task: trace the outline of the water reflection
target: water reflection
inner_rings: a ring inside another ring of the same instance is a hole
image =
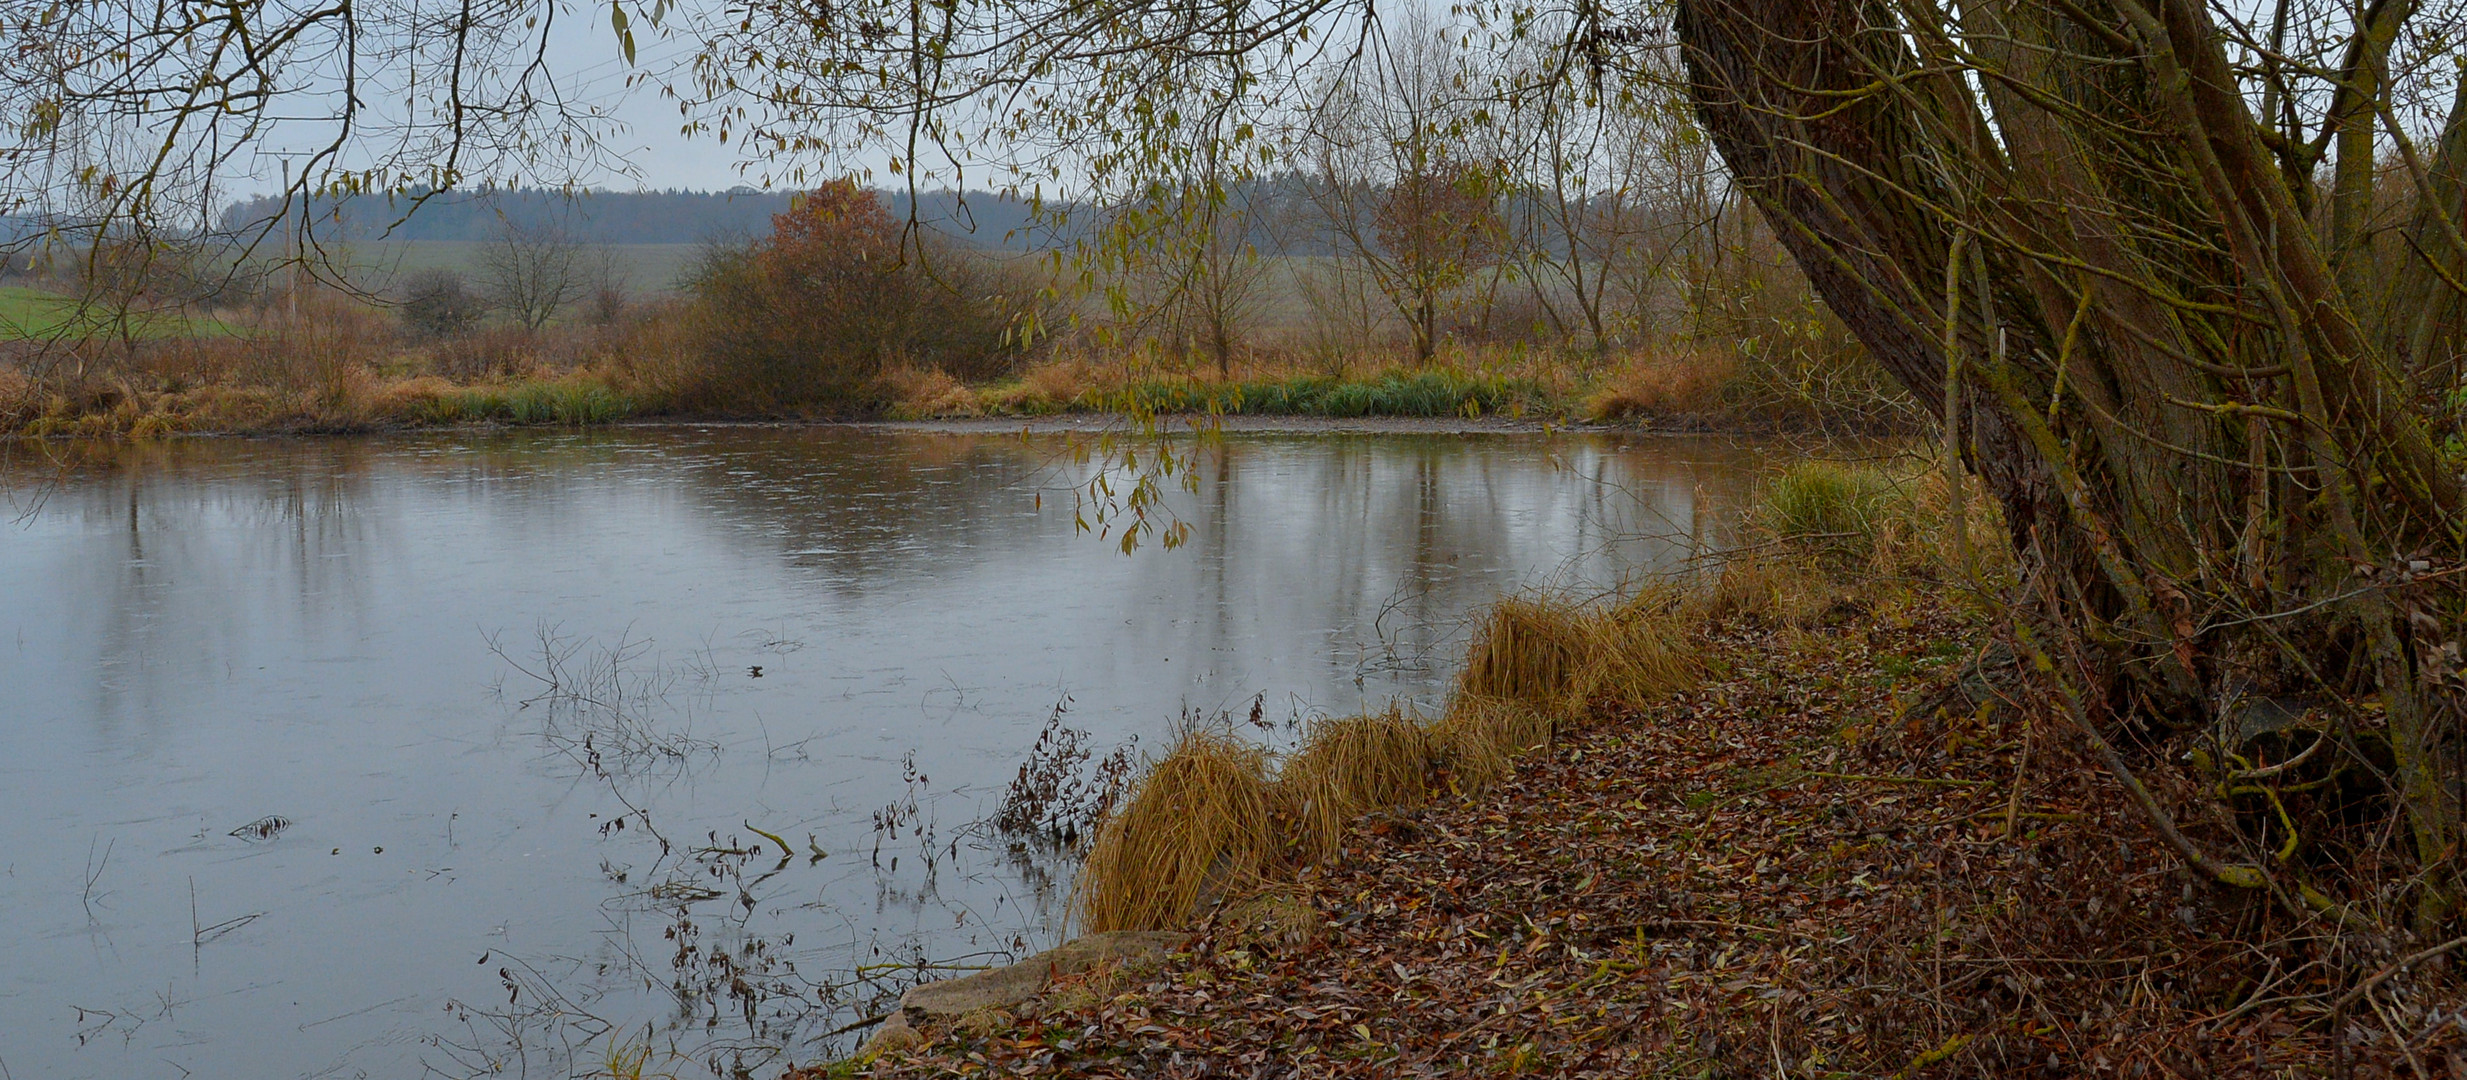
[[[794,1052],[903,978],[895,963],[994,957],[1050,938],[1061,867],[1021,861],[980,822],[1058,701],[1095,747],[1158,734],[1184,707],[1239,708],[1263,694],[1277,718],[1438,699],[1469,613],[1498,592],[1540,582],[1590,590],[1685,557],[1746,479],[1751,452],[1714,442],[1523,436],[1235,437],[1197,458],[1197,490],[1172,499],[1192,542],[1126,557],[1076,531],[1068,491],[1087,476],[1057,440],[833,430],[673,430],[319,441],[201,441],[128,449],[64,482],[0,547],[0,900],[20,921],[0,949],[0,1061],[14,1076],[116,1076],[171,1064],[205,1075],[565,1075],[569,1056],[649,1034],[723,1068]],[[545,695],[526,674],[562,651],[570,678],[619,706]],[[230,834],[270,814],[293,822],[272,838]],[[197,929],[257,915],[207,941]]]

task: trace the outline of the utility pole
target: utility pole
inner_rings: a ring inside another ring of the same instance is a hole
[[[298,222],[291,205],[290,157],[284,155],[280,159],[283,178],[282,192],[286,230],[286,257],[290,262],[290,280],[287,289],[288,321],[295,329],[299,322],[298,295],[300,288],[298,238]]]

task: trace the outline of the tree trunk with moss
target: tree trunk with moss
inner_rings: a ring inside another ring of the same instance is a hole
[[[1949,372],[1969,422],[1962,455],[2001,504],[2023,572],[2015,640],[2052,702],[2080,726],[2187,860],[2223,883],[2268,889],[2291,906],[2327,907],[2380,864],[2364,830],[2335,830],[2364,802],[2397,828],[2404,860],[2421,872],[2411,919],[2421,926],[2450,918],[2458,873],[2461,694],[2455,664],[2461,547],[2459,476],[2436,444],[2409,370],[2424,370],[2425,343],[2454,341],[2462,244],[2454,227],[2463,139],[2454,119],[2423,168],[2406,233],[2425,251],[2380,270],[2368,258],[2376,123],[2402,135],[2387,107],[2389,42],[2415,5],[2388,0],[2363,14],[2312,134],[2254,116],[2248,70],[2230,65],[2230,41],[2197,0],[1983,0],[1941,17],[1930,4],[1862,0],[1687,0],[1677,21],[1700,117],[1724,159],[1832,308],[1907,389],[1942,415]],[[2191,839],[2113,747],[2174,739],[2209,752],[2231,839]],[[2339,153],[2325,222],[2309,194],[2328,139]],[[2272,772],[2254,753],[2284,759],[2317,740],[2325,746],[2300,768]]]

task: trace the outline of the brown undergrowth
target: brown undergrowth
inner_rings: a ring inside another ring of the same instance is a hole
[[[1569,645],[1563,621],[1504,606],[1487,630],[1467,674],[1468,692],[1440,722],[1388,716],[1348,722],[1282,765],[1244,749],[1241,785],[1267,807],[1331,787],[1384,794],[1325,810],[1345,826],[1286,819],[1249,837],[1255,851],[1297,847],[1283,875],[1224,876],[1225,859],[1206,860],[1193,943],[1157,969],[1082,976],[1001,1024],[927,1033],[919,1045],[802,1075],[1179,1077],[1638,1076],[2434,1077],[2467,1075],[2467,993],[2420,942],[2362,932],[2191,875],[2074,730],[2015,695],[2003,621],[1945,579],[1946,546],[1923,536],[1950,490],[1912,484],[1866,546],[1788,544],[1731,564],[1710,588],[1629,607],[1670,619],[1656,656],[1700,657],[1695,680],[1640,697],[1601,676],[1599,642]],[[1507,727],[1479,745],[1533,747],[1514,762],[1486,760],[1481,783],[1431,781],[1477,759],[1435,748],[1439,732],[1480,722]],[[2194,782],[2155,746],[2126,747],[2146,783],[2173,807],[2198,804]],[[2216,825],[2181,816],[2198,841]]]

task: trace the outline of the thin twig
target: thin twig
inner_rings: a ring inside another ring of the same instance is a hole
[[[853,1031],[883,1023],[899,1011],[895,1009],[866,1017],[838,1027],[817,1037],[814,1041],[823,1041]]]
[[[2342,1014],[2358,999],[2395,974],[2415,964],[2447,953],[2467,944],[2467,936],[2462,936],[2415,953],[2394,962],[2347,992],[2332,1005],[2332,1014]]]

